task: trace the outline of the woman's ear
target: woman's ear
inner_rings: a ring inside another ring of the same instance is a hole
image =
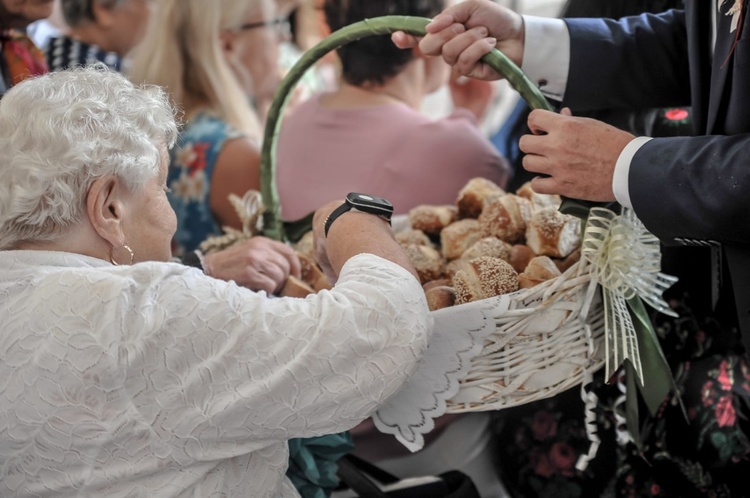
[[[225,30],[221,30],[219,36],[220,45],[222,49],[222,51],[226,56],[234,51],[234,35],[231,31]]]
[[[94,180],[86,198],[86,212],[90,223],[99,236],[106,240],[114,247],[119,247],[126,243],[123,229],[124,201],[123,196],[125,189],[120,180],[113,176],[108,176]]]

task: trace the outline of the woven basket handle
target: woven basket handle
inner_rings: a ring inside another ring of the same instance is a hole
[[[426,18],[406,16],[383,16],[358,22],[337,30],[306,52],[290,70],[282,81],[274,96],[268,115],[265,127],[261,154],[260,175],[261,192],[266,209],[264,216],[264,235],[277,240],[287,240],[287,234],[281,221],[275,170],[277,137],[279,133],[281,118],[293,89],[308,69],[326,54],[352,41],[368,36],[389,34],[398,31],[417,36],[424,36],[426,32],[425,27],[431,20]],[[481,59],[508,80],[510,84],[521,96],[532,110],[539,108],[552,110],[551,106],[538,89],[515,64],[496,48]],[[302,224],[308,229],[311,221],[311,215],[296,223],[292,223],[288,229],[299,231]]]

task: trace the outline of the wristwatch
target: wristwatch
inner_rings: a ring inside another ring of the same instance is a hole
[[[385,199],[371,195],[351,192],[347,195],[344,203],[333,211],[329,215],[324,224],[324,233],[326,237],[333,222],[341,215],[349,211],[357,211],[375,215],[382,218],[390,224],[393,211],[393,207],[391,203]]]

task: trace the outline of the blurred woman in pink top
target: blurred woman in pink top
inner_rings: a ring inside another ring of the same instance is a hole
[[[340,86],[336,91],[315,96],[299,106],[284,120],[278,142],[277,179],[283,219],[290,220],[301,218],[342,192],[363,191],[388,198],[393,203],[396,213],[404,214],[419,204],[453,204],[460,188],[472,177],[484,177],[504,186],[508,178],[508,164],[476,126],[491,98],[491,88],[477,80],[451,85],[455,111],[444,119],[434,120],[420,113],[423,98],[449,81],[450,69],[441,59],[424,57],[417,49],[403,51],[394,46],[388,35],[369,37],[350,43],[338,50],[342,66]],[[364,0],[325,0],[325,10],[328,23],[333,31],[362,19],[391,14],[432,17],[444,7],[444,0],[387,0],[379,2]]]

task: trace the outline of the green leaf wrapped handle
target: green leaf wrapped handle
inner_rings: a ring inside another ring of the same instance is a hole
[[[336,31],[306,52],[285,76],[276,92],[269,111],[264,132],[260,169],[261,179],[261,192],[266,209],[264,216],[264,235],[277,240],[286,240],[286,234],[281,220],[275,171],[276,151],[276,143],[280,127],[281,118],[292,90],[308,69],[326,54],[352,41],[369,36],[390,34],[397,31],[402,31],[411,35],[422,36],[426,34],[426,26],[431,20],[426,18],[405,16],[384,16],[357,22]],[[532,110],[539,108],[552,110],[551,106],[538,89],[515,64],[496,48],[481,59],[508,80],[510,84],[521,96]],[[303,224],[309,224],[310,216],[304,219]]]

